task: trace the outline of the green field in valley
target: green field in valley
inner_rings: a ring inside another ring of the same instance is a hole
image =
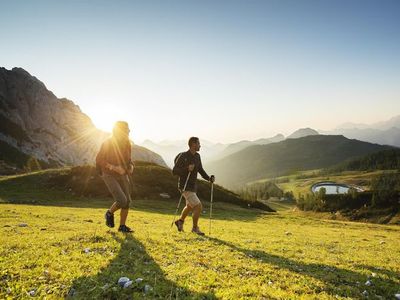
[[[369,189],[372,179],[384,172],[393,172],[393,170],[365,171],[352,171],[342,172],[335,174],[321,175],[318,170],[310,170],[312,171],[297,172],[296,174],[274,178],[268,178],[263,180],[259,180],[251,183],[260,183],[270,181],[275,181],[280,188],[285,192],[288,191],[292,191],[297,198],[300,193],[304,195],[311,192],[311,188],[314,183],[329,181],[360,187],[365,190]]]

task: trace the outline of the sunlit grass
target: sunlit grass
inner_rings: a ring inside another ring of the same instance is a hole
[[[108,229],[103,223],[105,208],[111,200],[106,198],[102,199],[79,198],[59,191],[45,190],[30,191],[33,187],[20,181],[18,189],[8,187],[0,191],[0,197],[7,202],[14,196],[20,201],[43,197],[56,199],[47,206],[9,203],[0,203],[0,298],[29,298],[28,293],[33,290],[35,296],[48,299],[64,297],[73,290],[75,299],[101,298],[106,299],[155,299],[214,299],[360,299],[365,290],[373,300],[377,295],[389,300],[398,292],[400,265],[399,227],[380,225],[322,220],[294,214],[289,210],[276,213],[263,213],[259,211],[216,202],[211,237],[199,237],[190,233],[190,219],[185,226],[187,232],[179,233],[170,227],[177,199],[169,201],[139,200],[134,201],[129,218],[129,223],[136,231],[127,236]],[[143,278],[143,283],[135,283],[127,290],[115,284],[120,276],[126,276],[132,279]],[[207,208],[200,222],[202,229],[208,232]],[[145,293],[144,286],[149,285],[152,289]],[[370,279],[372,286],[364,285]],[[20,227],[25,222],[28,227]]]

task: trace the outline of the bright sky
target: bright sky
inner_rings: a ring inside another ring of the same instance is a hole
[[[227,142],[271,136],[277,133],[288,134],[301,127],[311,127],[315,129],[331,129],[344,122],[369,123],[385,120],[400,113],[400,1],[363,0],[309,1],[286,0],[266,1],[39,1],[0,1],[0,65],[9,69],[16,66],[22,67],[45,83],[57,96],[72,99],[91,118],[97,127],[109,131],[116,120],[127,120],[132,128],[131,136],[136,143],[144,140],[185,139],[192,134],[211,141]]]

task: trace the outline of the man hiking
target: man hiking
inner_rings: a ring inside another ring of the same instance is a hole
[[[130,184],[128,176],[132,174],[134,165],[131,159],[131,144],[129,138],[129,127],[127,122],[119,121],[114,124],[112,137],[103,142],[99,152],[96,157],[96,166],[100,173],[108,189],[114,198],[114,202],[110,208],[105,214],[106,224],[109,227],[114,227],[114,213],[120,208],[120,225],[117,231],[128,233],[132,231],[126,224],[129,208],[129,204],[131,200],[130,191]]]
[[[215,175],[210,176],[205,172],[202,166],[200,155],[198,152],[200,149],[200,142],[198,137],[191,137],[188,142],[189,151],[180,153],[175,159],[175,164],[172,173],[175,175],[179,176],[178,186],[186,201],[186,205],[182,211],[180,218],[175,223],[179,232],[183,230],[184,221],[188,214],[192,211],[193,226],[191,231],[199,235],[204,235],[204,233],[199,229],[198,222],[202,209],[202,205],[196,194],[197,188],[197,173],[199,172],[204,179],[211,182],[215,182]],[[186,179],[187,180],[186,189],[185,187]]]

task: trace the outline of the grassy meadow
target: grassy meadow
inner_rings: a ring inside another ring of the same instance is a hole
[[[206,201],[200,226],[209,236],[201,237],[190,233],[190,218],[185,225],[186,232],[180,233],[170,227],[178,199],[160,200],[135,199],[132,203],[128,223],[136,231],[127,235],[108,228],[104,224],[105,209],[112,202],[110,198],[95,198],[74,196],[67,191],[46,188],[38,184],[38,175],[0,177],[0,299],[60,298],[83,299],[362,299],[393,299],[395,294],[400,292],[400,226],[368,224],[318,219],[314,216],[298,215],[288,208],[271,213],[215,201],[211,235],[209,235],[208,206]],[[123,276],[133,279],[133,284],[128,288],[118,287],[117,280]]]

